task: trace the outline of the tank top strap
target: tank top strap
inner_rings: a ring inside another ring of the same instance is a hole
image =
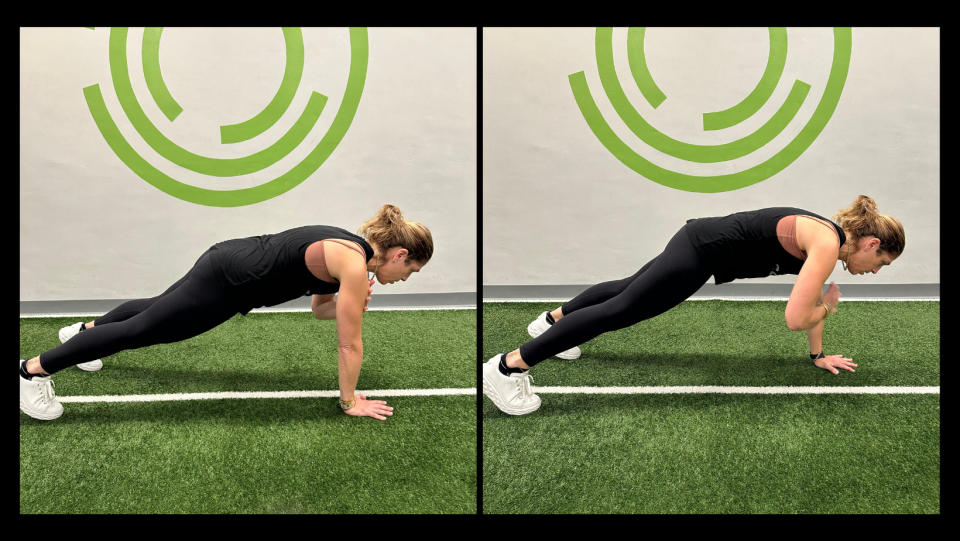
[[[779,241],[784,250],[794,257],[801,260],[805,260],[805,256],[800,249],[796,239],[796,220],[798,215],[790,215],[782,218],[777,222],[776,232]]]
[[[307,267],[316,278],[324,282],[337,284],[339,281],[330,274],[326,262],[326,253],[324,247],[324,243],[329,242],[333,242],[344,246],[357,252],[366,260],[366,254],[360,245],[356,242],[344,239],[324,239],[316,242],[316,254],[311,257],[310,252],[313,248],[308,248],[307,256],[308,260]]]
[[[812,219],[822,224],[827,227],[837,236],[838,240],[841,240],[838,232],[835,226],[832,222],[819,218],[815,216],[805,215],[801,215],[801,216]]]
[[[357,242],[344,239],[337,239],[331,238],[329,239],[324,239],[320,241],[321,243],[326,242],[334,242],[342,245],[354,250],[361,254],[366,261],[366,254],[361,245]]]
[[[800,248],[796,238],[796,221],[798,217],[806,217],[814,220],[829,228],[837,237],[840,240],[839,234],[833,223],[817,217],[803,214],[796,214],[782,217],[777,223],[777,237],[785,251],[786,251],[794,257],[801,260],[805,260],[806,256]]]
[[[801,214],[798,216],[802,216],[805,218],[809,218],[822,224],[835,234],[842,245],[844,240],[840,238],[840,233],[837,232],[837,229],[833,222],[819,218],[816,216],[811,216],[808,214]]]

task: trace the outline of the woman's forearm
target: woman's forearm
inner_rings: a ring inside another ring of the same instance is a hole
[[[362,343],[356,344],[340,344],[338,347],[338,374],[341,400],[353,400],[363,358],[363,350]]]
[[[823,319],[813,327],[807,330],[807,336],[810,349],[810,353],[815,354],[822,352],[822,337],[825,319]]]

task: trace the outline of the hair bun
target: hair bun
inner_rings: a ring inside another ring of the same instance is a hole
[[[894,218],[878,212],[876,202],[872,197],[860,194],[849,207],[840,211],[833,215],[834,221],[846,232],[848,241],[855,245],[859,239],[874,236],[881,240],[879,249],[898,256],[902,253],[905,246],[905,234],[902,224]]]
[[[433,252],[433,245],[432,236],[427,228],[419,223],[406,221],[400,208],[392,204],[383,204],[378,211],[375,216],[363,223],[357,232],[369,241],[375,244],[384,252],[396,246],[407,248],[410,258],[423,264],[430,260]]]
[[[861,212],[863,214],[874,214],[878,212],[876,203],[874,199],[866,195],[859,195],[855,203],[855,204]]]
[[[397,206],[390,204],[385,204],[380,208],[379,217],[383,219],[387,223],[403,223],[403,215],[401,210]]]

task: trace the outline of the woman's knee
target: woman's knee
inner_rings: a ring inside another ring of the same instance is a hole
[[[622,299],[616,299],[617,302],[607,302],[600,306],[595,315],[593,322],[600,331],[607,332],[617,330],[631,326],[644,319],[642,311],[635,303],[627,302]]]
[[[166,343],[164,332],[161,326],[142,318],[132,318],[132,319],[114,324],[117,338],[120,344],[126,349],[133,349],[161,343]]]

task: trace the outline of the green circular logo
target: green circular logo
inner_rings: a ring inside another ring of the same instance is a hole
[[[617,136],[603,117],[592,96],[583,71],[569,75],[569,82],[576,102],[586,122],[597,138],[614,156],[631,169],[649,179],[668,187],[691,192],[719,192],[735,190],[763,181],[787,167],[808,148],[824,128],[837,106],[848,72],[851,53],[851,28],[835,28],[833,32],[834,50],[829,76],[821,99],[809,120],[792,140],[773,156],[758,165],[735,173],[711,176],[695,176],[665,169],[640,156]],[[718,145],[695,145],[676,140],[655,129],[631,105],[618,79],[613,60],[612,28],[598,28],[595,33],[596,58],[601,85],[615,111],[626,126],[640,139],[653,148],[675,158],[696,163],[711,163],[731,160],[745,156],[765,146],[786,128],[800,109],[810,90],[810,85],[796,79],[785,101],[759,129],[735,141]],[[704,131],[724,129],[738,124],[758,111],[771,97],[783,73],[787,52],[787,36],[785,28],[769,28],[770,50],[766,68],[760,81],[749,95],[730,109],[703,114]],[[630,28],[627,33],[628,61],[631,74],[644,97],[653,108],[657,108],[666,98],[655,82],[647,67],[644,51],[645,28]]]
[[[108,111],[99,84],[94,84],[83,89],[85,100],[99,130],[112,150],[133,172],[152,185],[170,195],[197,204],[220,207],[232,207],[254,204],[277,196],[297,186],[318,169],[342,140],[356,113],[364,85],[368,59],[367,33],[365,28],[350,28],[350,64],[348,78],[341,103],[326,134],[305,158],[286,172],[258,186],[229,190],[215,190],[197,187],[175,179],[148,163],[125,139]],[[109,57],[111,77],[119,103],[134,129],[153,150],[172,163],[194,172],[214,177],[231,177],[258,172],[278,162],[302,143],[320,118],[327,100],[323,94],[313,91],[304,110],[290,129],[267,148],[243,157],[223,159],[198,155],[183,148],[168,138],[150,121],[137,99],[129,75],[127,55],[127,28],[111,28],[109,39]],[[220,127],[221,144],[229,144],[250,140],[274,125],[289,108],[300,85],[304,64],[304,44],[300,28],[282,28],[286,50],[286,63],[281,84],[272,100],[262,111],[246,121]],[[163,114],[172,122],[184,111],[168,90],[160,71],[159,46],[162,28],[146,28],[143,35],[142,56],[144,78],[150,94]]]

